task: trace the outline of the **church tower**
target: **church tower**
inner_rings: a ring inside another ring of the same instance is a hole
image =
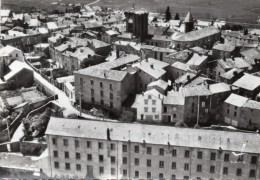
[[[184,32],[186,33],[192,31],[194,28],[194,20],[190,11],[189,11],[184,21]]]

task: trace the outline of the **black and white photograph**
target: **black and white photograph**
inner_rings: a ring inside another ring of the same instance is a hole
[[[23,179],[28,180],[208,180],[260,180],[260,0],[0,0],[0,179],[7,180]]]

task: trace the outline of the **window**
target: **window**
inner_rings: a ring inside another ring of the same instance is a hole
[[[151,147],[147,147],[147,154],[152,154],[152,148]]]
[[[81,165],[80,164],[76,164],[76,169],[77,171],[81,171]]]
[[[81,159],[81,154],[77,152],[76,153],[76,159],[79,159],[77,160]]]
[[[197,156],[198,159],[202,159],[203,154],[202,151],[198,151]]]
[[[91,85],[94,85],[94,82],[95,81],[91,80]]]
[[[210,173],[215,173],[215,166],[210,166]]]
[[[127,170],[125,168],[123,171],[123,176],[126,177],[127,175]]]
[[[147,159],[147,167],[151,167],[151,159]]]
[[[164,168],[164,161],[159,161],[159,168]]]
[[[148,99],[151,99],[151,95],[148,95]]]
[[[173,117],[176,118],[176,114],[173,114]]]
[[[144,112],[148,112],[148,107],[144,107]]]
[[[147,179],[151,179],[151,172],[147,172]]]
[[[103,144],[104,143],[100,142],[98,144],[99,149],[103,149]]]
[[[249,177],[255,177],[255,170],[253,169],[251,169],[249,173]]]
[[[110,102],[110,108],[113,108],[113,102]]]
[[[52,144],[55,145],[57,144],[56,139],[57,138],[52,138]]]
[[[175,157],[177,156],[177,151],[178,150],[174,149],[172,151],[172,156]]]
[[[205,113],[208,113],[208,109],[205,109]]]
[[[156,105],[156,100],[152,100],[152,105]]]
[[[66,170],[70,170],[70,163],[65,163],[65,168]]]
[[[136,145],[134,148],[135,149],[135,153],[139,153],[139,146]]]
[[[99,155],[99,162],[103,162],[104,160],[104,156],[103,155]]]
[[[114,89],[112,88],[112,84],[109,84],[109,85],[110,90]]]
[[[257,156],[252,156],[251,159],[251,164],[256,164],[257,162]]]
[[[54,162],[54,165],[55,169],[59,169],[59,162]]]
[[[176,175],[172,175],[171,180],[176,180]]]
[[[184,176],[184,180],[189,180],[189,176]]]
[[[69,158],[69,152],[65,151],[64,157],[67,158]]]
[[[103,91],[100,91],[100,96],[103,97],[104,93],[103,95]]]
[[[135,171],[135,178],[139,178],[139,171]]]
[[[237,110],[237,106],[235,106],[235,110]]]
[[[93,103],[95,103],[95,98],[93,96],[91,99],[92,104]]]
[[[172,162],[172,169],[176,169],[176,162]]]
[[[159,179],[164,179],[164,177],[163,173],[159,173]]]
[[[152,112],[155,113],[156,112],[156,108],[152,108]]]
[[[229,114],[229,109],[227,109],[227,114]]]
[[[115,175],[115,168],[111,168],[111,175]]]
[[[115,150],[115,144],[111,143],[113,144],[110,144],[110,148],[111,150]]]
[[[148,100],[144,100],[145,105],[148,105]]]
[[[190,164],[186,163],[184,165],[184,170],[189,170],[189,165]]]
[[[213,152],[211,154],[210,160],[216,160],[216,154],[217,153]]]
[[[92,161],[92,154],[87,154],[87,157],[88,161]]]
[[[122,145],[122,148],[123,152],[127,152],[127,145]]]
[[[104,100],[102,98],[100,101],[101,106],[102,105],[104,105]]]
[[[18,54],[16,54],[16,57],[18,57]]]
[[[91,148],[91,142],[89,141],[87,141],[87,148]]]
[[[104,83],[100,82],[100,88],[103,88],[103,84]]]
[[[237,177],[238,176],[241,176],[242,174],[242,169],[238,168],[236,172]]]
[[[228,162],[229,160],[229,154],[224,154],[224,161]]]
[[[157,119],[159,118],[159,115],[154,115],[154,118]]]
[[[197,172],[201,172],[202,170],[202,165],[198,164],[200,165],[197,165]]]
[[[164,113],[167,113],[167,107],[164,107]]]
[[[110,99],[113,100],[113,95],[114,94],[110,93]]]
[[[53,151],[53,155],[54,157],[58,157],[58,151]]]
[[[205,102],[202,102],[202,107],[205,107]]]
[[[161,148],[159,150],[159,155],[164,155],[164,150],[165,149]]]
[[[190,151],[189,150],[185,150],[184,158],[185,156],[185,158],[189,158],[190,154]]]
[[[227,175],[228,173],[228,167],[224,167],[223,170],[223,174]]]
[[[234,112],[234,116],[238,115],[237,114],[237,112]]]
[[[100,174],[104,174],[104,167],[99,167],[99,172]]]
[[[91,95],[94,96],[94,89],[91,89]]]
[[[115,162],[115,156],[111,156],[111,163],[114,164]]]
[[[127,164],[127,157],[123,157],[123,164]]]
[[[139,159],[137,158],[135,158],[135,165],[138,166],[139,166]]]
[[[63,139],[63,142],[64,146],[68,146],[68,139]]]
[[[79,140],[75,140],[75,146],[76,148],[79,147]]]

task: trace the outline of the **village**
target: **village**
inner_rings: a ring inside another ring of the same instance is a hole
[[[7,9],[0,9],[1,24],[0,47],[0,178],[25,178],[124,179],[250,179],[260,179],[259,161],[260,123],[260,25],[256,24],[252,27],[229,23],[221,19],[203,20],[193,18],[192,9],[188,10],[186,16],[181,18],[177,11],[173,13],[166,5],[164,14],[151,12],[133,7],[126,10],[103,8],[92,3],[86,5],[78,4],[58,4],[62,9],[57,8],[52,14],[41,11],[34,11],[26,13],[17,12]]]

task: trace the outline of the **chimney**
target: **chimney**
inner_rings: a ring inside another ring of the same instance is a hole
[[[256,59],[254,59],[255,64],[258,64],[258,60]]]
[[[152,64],[150,64],[150,66],[153,70],[154,69],[154,65]]]
[[[110,131],[108,127],[107,130],[107,140],[110,141],[111,140],[110,135]]]
[[[82,49],[80,49],[80,52],[83,53],[85,51]]]
[[[104,72],[104,77],[107,78],[106,72]]]
[[[236,71],[234,71],[233,74],[235,76],[239,73]]]
[[[192,80],[191,79],[190,75],[187,75],[187,78],[188,82]]]
[[[179,84],[176,84],[176,90],[178,93],[179,89]]]
[[[226,61],[226,57],[224,55],[223,60],[224,61]]]
[[[231,56],[231,58],[234,62],[235,60],[234,56]]]
[[[116,50],[116,58],[119,58],[119,50]]]

